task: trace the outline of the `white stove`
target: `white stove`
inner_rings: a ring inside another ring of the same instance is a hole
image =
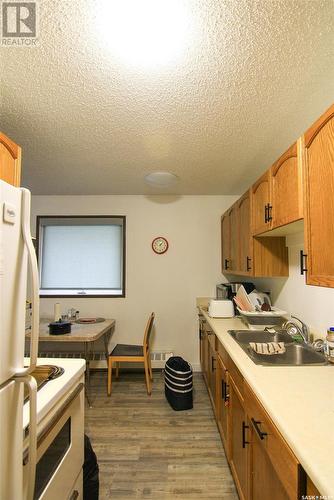
[[[82,467],[84,459],[84,381],[85,361],[80,359],[48,358],[39,358],[36,366],[55,365],[63,369],[63,373],[56,378],[48,381],[37,391],[37,458],[34,500],[59,500],[59,493],[61,490],[63,499],[82,499]],[[29,427],[29,402],[25,402],[24,406],[23,421],[23,431],[25,436],[24,469],[24,482],[28,481],[29,469],[28,441]]]
[[[38,358],[37,362],[37,366],[42,365],[55,365],[63,369],[64,373],[53,380],[48,381],[37,393],[37,423],[39,424],[50,411],[68,392],[73,385],[79,382],[85,371],[85,360],[81,359],[51,358]],[[23,417],[23,430],[27,427],[29,420],[29,403],[24,404]],[[26,357],[25,362],[29,361]]]

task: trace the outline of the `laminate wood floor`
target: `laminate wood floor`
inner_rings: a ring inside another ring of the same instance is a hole
[[[109,399],[106,394],[107,372],[93,372],[91,379],[93,409],[86,405],[85,430],[90,438],[98,459],[100,471],[100,500],[110,499],[153,499],[157,500],[182,499],[192,500],[211,499],[238,500],[238,498],[214,418],[207,391],[200,373],[194,374],[194,410],[176,412],[171,409],[164,396],[163,376],[161,371],[155,371],[152,395],[147,397],[143,373],[120,373],[120,379],[113,381],[113,392]]]

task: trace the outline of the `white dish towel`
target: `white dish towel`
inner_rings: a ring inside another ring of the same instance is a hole
[[[286,351],[285,347],[284,342],[276,342],[260,343],[250,342],[249,345],[253,351],[254,350],[257,354],[267,355],[282,354]]]

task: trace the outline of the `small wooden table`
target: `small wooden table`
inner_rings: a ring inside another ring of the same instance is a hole
[[[48,325],[52,320],[40,319],[39,342],[53,342],[82,343],[84,347],[84,358],[86,362],[86,396],[90,407],[90,365],[92,349],[96,341],[102,337],[105,351],[106,361],[107,363],[109,353],[108,348],[108,344],[115,327],[115,319],[106,319],[105,321],[97,323],[83,324],[72,323],[71,333],[60,335],[50,335]],[[30,333],[28,329],[26,336],[29,337]]]

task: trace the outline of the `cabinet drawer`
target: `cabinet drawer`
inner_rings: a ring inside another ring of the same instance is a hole
[[[250,423],[254,428],[254,430],[260,438],[267,453],[271,461],[272,465],[281,481],[290,499],[294,499],[298,497],[298,481],[299,465],[295,456],[271,420],[269,416],[247,383],[245,381],[245,406],[249,417]]]
[[[229,356],[228,361],[227,367],[229,374],[229,378],[232,378],[235,387],[239,393],[238,395],[243,402],[244,398],[244,380],[239,370],[234,363],[230,357]]]
[[[227,353],[226,349],[224,347],[219,341],[217,338],[217,351],[220,356],[221,359],[225,366],[225,369],[227,369],[229,356]]]

